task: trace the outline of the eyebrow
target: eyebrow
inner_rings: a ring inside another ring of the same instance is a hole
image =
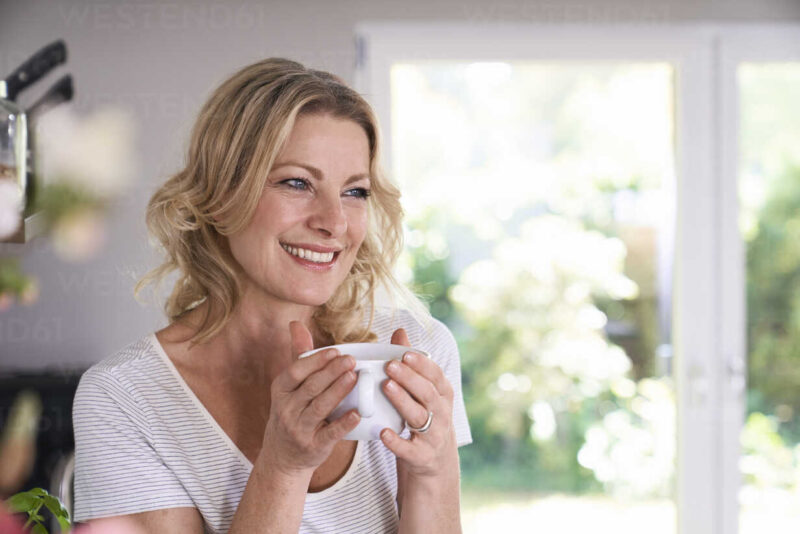
[[[321,170],[311,165],[293,161],[283,161],[285,162],[276,163],[271,170],[275,170],[287,166],[294,166],[303,168],[310,172],[317,180],[323,180],[323,174]],[[360,173],[350,176],[345,183],[346,184],[362,179],[372,180],[368,173]]]

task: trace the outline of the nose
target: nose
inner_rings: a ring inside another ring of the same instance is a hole
[[[309,226],[326,237],[338,237],[342,235],[346,232],[348,225],[346,215],[343,208],[341,200],[338,195],[321,195],[316,198],[314,202],[314,208],[309,220]]]

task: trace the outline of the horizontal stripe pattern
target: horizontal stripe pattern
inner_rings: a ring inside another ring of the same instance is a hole
[[[206,533],[227,532],[253,467],[193,394],[163,352],[154,335],[150,334],[91,367],[82,377],[76,392],[73,408],[76,450],[74,493],[74,517],[76,521],[176,507],[195,507],[204,518]],[[379,441],[360,441],[355,458],[345,476],[329,489],[307,495],[300,533],[361,533],[396,532],[398,523],[396,504],[397,482],[395,456]],[[394,329],[405,328],[412,346],[426,350],[443,370],[455,392],[453,420],[459,447],[472,441],[461,390],[460,364],[456,343],[450,331],[437,320],[423,327],[408,312],[384,310],[376,314],[372,328],[381,342],[389,342]],[[402,437],[409,437],[409,430],[403,430]]]

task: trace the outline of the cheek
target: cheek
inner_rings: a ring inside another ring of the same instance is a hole
[[[355,215],[350,224],[352,240],[360,245],[363,241],[365,239],[368,227],[368,217],[367,210],[361,210],[361,212]]]
[[[302,222],[305,210],[303,205],[270,199],[268,201],[262,200],[257,207],[251,225],[257,235],[261,237],[274,236],[283,232]]]

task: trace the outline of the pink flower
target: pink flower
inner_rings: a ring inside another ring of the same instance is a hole
[[[10,292],[2,292],[0,295],[0,312],[6,311],[11,307],[15,300],[13,294]]]
[[[71,262],[85,261],[93,257],[101,247],[105,239],[105,234],[101,212],[94,210],[86,210],[82,211],[74,211],[65,215],[56,222],[53,231],[53,245],[56,252],[61,259]]]
[[[26,534],[23,528],[23,522],[16,516],[10,514],[4,504],[0,501],[0,533],[7,534]]]

